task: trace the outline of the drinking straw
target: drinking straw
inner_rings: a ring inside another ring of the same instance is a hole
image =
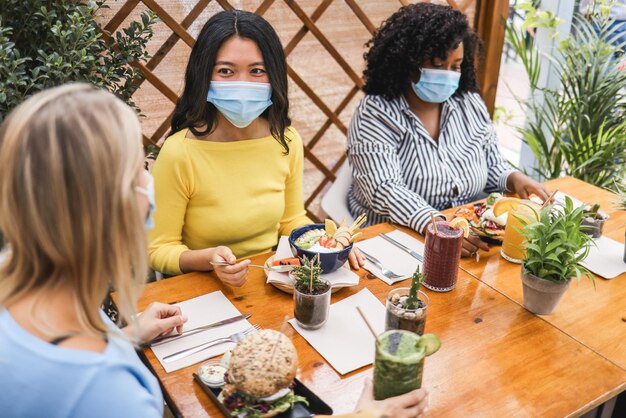
[[[275,341],[273,351],[272,349],[272,354],[270,358],[270,363],[273,364],[273,360],[278,346],[280,341],[280,335],[277,335],[277,337]],[[289,317],[289,315],[285,315],[283,322],[279,330],[279,333],[284,334],[286,330]]]
[[[433,224],[433,231],[435,236],[438,236],[438,231],[436,221],[434,214],[434,212],[430,212],[432,224]]]
[[[544,209],[550,202],[554,197],[559,190],[557,189],[556,189],[543,204],[540,209],[540,211]]]
[[[375,331],[370,323],[365,316],[363,312],[359,306],[356,307],[356,308],[358,312],[367,326],[374,338],[377,338],[377,335]]]

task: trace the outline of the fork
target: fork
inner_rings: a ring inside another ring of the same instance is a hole
[[[378,266],[381,271],[382,274],[389,279],[393,280],[396,279],[403,277],[386,268],[379,260],[363,251],[361,248],[359,248],[360,252],[371,262]]]
[[[254,267],[261,268],[266,270],[275,271],[280,273],[284,272],[288,272],[292,270],[298,266],[292,265],[267,266],[258,265],[254,264],[249,264],[248,267]],[[210,264],[214,266],[230,266],[231,264],[225,262],[217,261],[210,261]]]
[[[235,333],[227,337],[220,338],[185,349],[168,355],[163,358],[164,363],[168,363],[173,362],[184,358],[213,346],[228,342],[238,343],[245,335],[260,329],[260,325],[253,325],[253,326],[243,331]]]

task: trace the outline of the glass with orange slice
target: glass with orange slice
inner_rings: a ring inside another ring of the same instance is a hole
[[[537,218],[537,214],[540,210],[540,205],[529,200],[524,200],[516,198],[502,198],[495,203],[493,210],[495,216],[500,216],[508,211],[508,214],[503,241],[501,249],[501,256],[508,261],[519,264],[521,264],[525,257],[524,238],[519,231],[524,227],[522,220],[528,223],[534,222]]]

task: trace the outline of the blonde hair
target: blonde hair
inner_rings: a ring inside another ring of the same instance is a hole
[[[67,285],[74,290],[76,303],[76,314],[82,326],[102,336],[108,331],[98,311],[109,289],[114,288],[119,294],[118,307],[123,318],[129,321],[134,317],[136,300],[147,272],[146,237],[134,187],[135,178],[141,169],[143,155],[140,124],[133,110],[111,94],[85,84],[69,84],[39,93],[28,99],[11,113],[0,128],[0,227],[11,250],[0,271],[0,306],[6,306],[28,294]]]

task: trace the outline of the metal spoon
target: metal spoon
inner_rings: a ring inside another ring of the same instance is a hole
[[[249,264],[248,267],[255,267],[264,269],[281,273],[286,272],[292,271],[297,266],[291,265],[267,266],[257,265],[253,264]],[[228,266],[232,264],[226,262],[214,261],[210,261],[210,264],[214,266]]]

